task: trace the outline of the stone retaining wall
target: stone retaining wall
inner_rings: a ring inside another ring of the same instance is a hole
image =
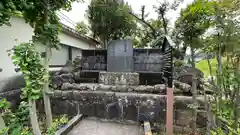
[[[166,95],[147,94],[127,93],[112,92],[92,91],[56,91],[52,93],[48,93],[51,97],[52,108],[53,113],[66,114],[71,114],[78,111],[85,115],[106,118],[127,120],[142,121],[149,120],[150,122],[163,124],[165,123],[166,109]],[[192,98],[184,96],[174,96],[174,124],[178,126],[183,127],[187,126],[191,124],[191,115],[192,117],[191,109],[187,106],[192,103]],[[206,126],[206,119],[205,114],[203,110],[204,106],[203,101],[203,97],[199,97],[198,100],[199,105],[198,111],[197,124],[200,129]]]

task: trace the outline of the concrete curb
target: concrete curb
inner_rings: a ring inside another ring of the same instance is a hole
[[[75,125],[77,125],[80,120],[82,120],[83,116],[82,114],[79,114],[77,115],[68,122],[67,125],[60,129],[56,131],[55,135],[66,135],[72,130]]]

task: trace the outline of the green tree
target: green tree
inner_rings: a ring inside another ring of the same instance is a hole
[[[190,47],[191,51],[191,62],[192,68],[195,68],[195,52],[197,48],[201,47],[201,37],[211,25],[211,16],[212,16],[214,12],[213,7],[213,2],[210,2],[206,0],[195,0],[192,4],[188,5],[186,9],[181,10],[180,16],[176,22],[176,27],[180,33],[184,42],[184,44]],[[197,94],[196,85],[196,75],[192,74],[192,80],[193,108],[193,122],[192,129],[193,127],[193,132],[196,133],[196,128],[197,108],[197,102],[196,98]]]
[[[239,61],[238,62],[239,56],[239,50],[240,36],[239,38],[240,31],[240,27],[238,18],[240,14],[239,10],[240,4],[239,0],[217,0],[214,7],[216,14],[215,14],[213,22],[216,33],[212,34],[205,39],[205,51],[209,53],[214,53],[217,59],[218,66],[217,75],[217,81],[212,84],[217,91],[215,95],[216,99],[214,104],[216,105],[215,110],[217,116],[226,119],[231,123],[234,122],[232,126],[236,129],[239,127],[239,120],[240,116],[239,111],[240,107],[239,100],[240,100],[239,85],[236,85],[240,82],[236,81],[239,75]],[[223,60],[222,56],[226,58],[226,65],[223,65]],[[212,66],[209,62],[209,69]],[[219,121],[217,121],[217,125],[219,126]],[[228,74],[231,73],[231,76]]]
[[[141,12],[140,14],[136,14],[132,12],[129,13],[136,18],[137,22],[137,29],[135,33],[134,34],[134,42],[137,47],[143,47],[147,46],[156,47],[160,47],[158,46],[153,46],[156,44],[152,44],[156,41],[155,40],[159,39],[163,40],[165,34],[171,37],[176,44],[177,45],[174,49],[174,53],[173,54],[175,58],[179,59],[183,59],[186,51],[186,48],[180,48],[181,41],[175,29],[173,31],[169,26],[170,19],[167,16],[167,12],[176,10],[179,6],[182,1],[183,0],[174,0],[173,4],[168,2],[166,0],[162,2],[158,2],[158,4],[153,6],[153,7],[158,15],[158,17],[153,19],[148,19],[148,13],[143,5],[141,8]]]
[[[0,26],[5,25],[3,24],[10,26],[9,20],[11,16],[15,13],[16,13],[17,10],[16,9],[15,3],[11,0],[4,0],[0,1]]]
[[[117,0],[91,0],[90,4],[87,11],[88,20],[90,24],[90,28],[93,33],[94,37],[98,38],[103,44],[105,48],[106,46],[108,41],[116,39],[120,39],[129,36],[131,36],[134,31],[135,31],[136,25],[136,24],[133,18],[129,13],[130,11],[131,13],[131,7],[127,4],[123,2],[121,2]]]
[[[90,34],[90,30],[88,25],[82,21],[80,22],[78,22],[75,28],[79,33],[80,31],[80,33],[85,35]]]
[[[14,65],[20,68],[20,70],[24,77],[26,84],[26,85],[22,90],[22,96],[23,98],[28,100],[29,107],[29,111],[32,128],[35,135],[41,135],[41,130],[40,132],[39,124],[37,118],[37,113],[35,100],[39,99],[41,95],[41,92],[43,88],[44,79],[46,78],[45,74],[45,70],[43,66],[42,64],[41,66],[41,58],[40,53],[37,52],[34,47],[34,44],[30,43],[23,43],[13,48],[11,53]]]
[[[48,0],[40,1],[30,0],[26,0],[26,3],[20,8],[27,23],[28,22],[34,29],[34,34],[33,39],[34,43],[40,43],[44,45],[45,45],[44,67],[46,69],[45,72],[46,76],[50,76],[49,75],[49,61],[51,57],[51,48],[58,48],[59,43],[59,39],[58,35],[60,30],[60,26],[59,19],[56,14],[56,11],[61,10],[59,9],[70,10],[71,8],[71,3],[77,0],[64,0],[52,1]],[[47,127],[50,127],[52,122],[52,116],[49,97],[46,94],[46,92],[49,91],[49,78],[47,77],[45,80],[43,90],[42,92],[44,101],[44,105],[46,116],[46,123]]]
[[[32,48],[32,44],[28,46],[28,44],[20,45],[14,48],[14,64],[20,67],[23,74],[26,77],[25,80],[27,84],[26,88],[23,90],[23,94],[29,99],[31,124],[35,135],[39,135],[41,134],[38,123],[35,102],[35,100],[39,98],[39,90],[42,91],[43,96],[46,115],[46,121],[47,127],[51,127],[52,117],[49,98],[46,96],[45,92],[49,90],[48,65],[51,54],[51,48],[58,48],[59,41],[58,34],[60,29],[59,20],[55,13],[58,9],[65,9],[67,10],[71,8],[71,2],[76,0],[67,0],[52,1],[48,0],[40,1],[31,0],[21,1],[7,1],[5,0],[0,2],[0,17],[1,24],[9,24],[9,20],[14,10],[20,11],[25,20],[34,28],[34,33],[33,40],[35,44],[37,42],[47,46],[46,47],[44,66],[44,71],[36,70],[41,67],[40,65],[36,66],[37,62],[38,57],[35,58],[34,49]],[[44,82],[44,90],[40,89],[41,77],[40,73],[45,75]],[[24,54],[28,55],[23,59],[21,59]],[[30,67],[28,67],[28,63],[29,65],[34,64]],[[30,54],[34,55],[34,56],[29,56]],[[25,51],[28,53],[23,53]]]

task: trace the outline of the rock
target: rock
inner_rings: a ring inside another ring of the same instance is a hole
[[[60,74],[66,73],[70,73],[73,72],[74,68],[73,62],[69,60],[68,60],[64,66],[60,71]]]
[[[191,91],[191,85],[184,83],[181,82],[176,80],[173,80],[174,87],[176,87],[178,89],[184,91],[182,92],[187,92]]]
[[[166,93],[166,86],[163,84],[156,84],[158,85],[154,85],[154,92],[165,93]]]
[[[182,94],[182,90],[175,88],[173,90],[173,94],[176,95],[181,95]]]
[[[62,88],[63,83],[68,83],[72,84],[70,83],[75,83],[75,79],[78,78],[78,74],[73,72],[75,68],[72,62],[71,61],[67,61],[67,62],[63,68],[58,72],[52,72],[51,74],[52,78],[51,87],[55,88],[53,89],[58,89],[63,88],[64,90],[68,88],[67,87],[66,84]]]
[[[129,86],[127,91],[129,92],[133,92],[135,87],[131,86]]]
[[[175,125],[186,127],[189,127],[190,124],[191,126],[192,120],[191,121],[192,116],[192,111],[190,110],[176,110],[175,113]]]
[[[176,76],[178,81],[189,84],[190,85],[192,85],[192,74],[194,73],[196,74],[197,82],[197,86],[199,89],[200,85],[201,83],[202,85],[202,79],[204,76],[203,72],[200,70],[196,68],[193,69],[193,68],[186,66],[185,66],[181,68],[181,73],[180,71],[179,75],[174,75]]]
[[[57,76],[53,76],[52,79],[51,84],[52,88],[57,89],[62,87],[60,86],[64,83],[63,82],[62,76],[61,78],[58,74]]]
[[[105,85],[99,84],[96,89],[96,90],[101,91],[111,91],[112,90],[112,86],[110,85]]]
[[[124,85],[135,86],[139,84],[139,75],[138,73],[124,72],[100,72],[99,75],[99,83],[107,85]]]
[[[61,86],[61,90],[69,90],[72,85],[73,84],[71,84],[67,82],[65,84],[64,82]]]
[[[126,85],[116,85],[116,92],[127,92],[128,89]]]
[[[83,84],[78,84],[74,83],[72,84],[68,82],[66,82],[62,84],[61,90],[84,90],[82,91],[86,90],[90,89],[88,90],[93,91],[94,89],[95,88],[91,88],[89,85]]]
[[[55,88],[53,89],[57,89],[61,88],[61,86],[65,83],[70,83],[70,84],[75,82],[74,77],[75,76],[71,73],[65,73],[58,75],[59,74],[55,74],[52,78],[51,87]],[[62,87],[65,88],[65,87],[66,86]]]
[[[214,91],[209,89],[205,89],[206,94],[214,95],[212,94],[216,93]]]
[[[81,80],[81,72],[79,71],[75,72],[73,72],[73,74],[75,82],[80,82]]]
[[[193,103],[192,97],[188,96],[175,96],[174,99],[174,108],[176,109],[185,110],[189,110],[187,109],[191,110],[192,109],[188,106]],[[197,96],[197,100],[199,107],[198,105],[198,109],[204,109],[204,98],[203,96],[199,96],[198,98]]]
[[[61,74],[60,77],[62,78],[63,82],[75,83],[73,82],[75,82],[74,77],[75,76],[71,73],[63,73],[65,74]]]
[[[191,128],[187,127],[178,126],[174,125],[173,129],[174,127],[173,131],[174,129],[174,133],[179,134],[183,134],[187,135],[193,130]]]
[[[207,126],[207,116],[206,111],[199,110],[197,114],[197,123],[198,127],[203,128]]]
[[[74,60],[73,62],[74,66],[76,69],[80,69],[82,67],[81,63],[82,65],[82,61],[80,56],[77,56]]]
[[[134,91],[144,93],[151,93],[155,90],[153,86],[149,86],[139,85],[140,86],[136,86],[134,90]]]
[[[180,67],[174,67],[173,70],[173,79],[178,79],[181,71],[182,71],[182,68]]]

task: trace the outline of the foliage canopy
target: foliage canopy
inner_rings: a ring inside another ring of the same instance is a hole
[[[94,35],[95,36],[101,40],[104,44],[109,41],[115,39],[120,39],[131,35],[134,30],[135,30],[136,24],[133,18],[129,13],[130,11],[131,13],[131,8],[128,4],[120,2],[117,0],[91,0],[90,4],[87,11],[88,18],[89,24],[90,22],[90,27]]]

